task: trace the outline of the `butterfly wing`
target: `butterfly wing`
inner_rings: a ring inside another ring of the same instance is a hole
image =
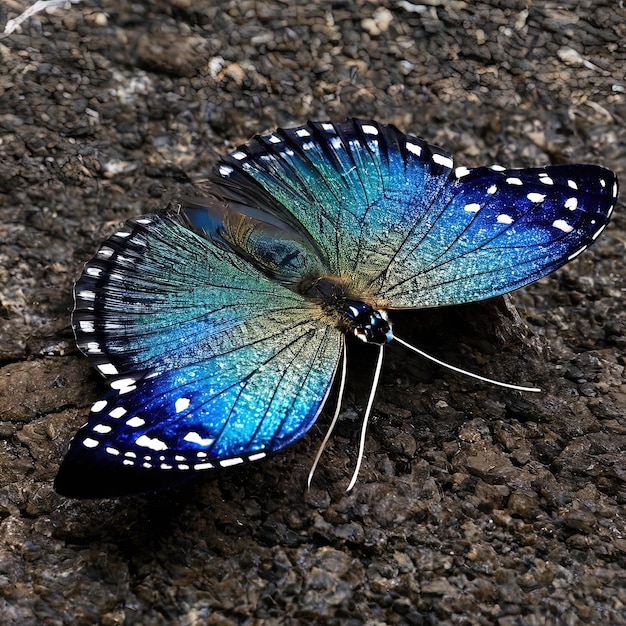
[[[574,164],[522,169],[505,169],[497,167],[461,168],[438,198],[439,213],[426,232],[412,234],[374,281],[382,299],[392,307],[403,308],[463,303],[488,298],[509,292],[549,274],[585,250],[608,224],[618,193],[617,180],[613,173],[599,166]]]
[[[453,160],[445,152],[415,137],[408,137],[392,126],[353,120],[341,124],[313,123],[290,129],[280,129],[271,135],[257,137],[221,160],[213,171],[211,192],[230,203],[249,207],[249,211],[260,210],[281,220],[310,241],[311,247],[316,247],[329,273],[362,281],[362,276],[379,272],[388,262],[411,228],[428,216],[430,207],[447,182]]]
[[[588,246],[607,224],[618,193],[615,174],[601,167],[589,165],[568,165],[510,171],[497,167],[453,170],[452,156],[418,138],[405,135],[393,127],[366,121],[352,120],[339,124],[315,123],[258,137],[223,159],[213,171],[212,193],[251,211],[261,211],[283,221],[321,250],[318,254],[330,273],[348,277],[377,308],[418,308],[478,300],[505,293],[548,274]]]
[[[342,344],[341,333],[321,320],[320,311],[296,293],[273,282],[235,254],[218,248],[190,230],[178,216],[148,215],[129,222],[104,243],[92,261],[87,264],[75,288],[76,305],[73,320],[78,345],[108,382],[110,390],[92,408],[88,422],[74,437],[54,484],[58,492],[73,497],[104,497],[145,492],[184,482],[199,471],[259,459],[279,450],[302,436],[316,419],[330,390]]]

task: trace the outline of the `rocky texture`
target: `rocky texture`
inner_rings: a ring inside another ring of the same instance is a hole
[[[103,386],[74,346],[69,326],[72,282],[96,247],[123,219],[159,208],[206,176],[217,155],[258,132],[307,120],[355,116],[391,122],[453,152],[459,164],[533,165],[569,161],[597,161],[624,176],[626,168],[626,10],[616,2],[435,2],[300,2],[262,1],[126,3],[108,0],[79,3],[33,17],[0,43],[0,613],[2,624],[300,624],[626,624],[625,422],[624,204],[596,246],[558,273],[511,297],[522,318],[504,301],[396,316],[396,332],[452,363],[512,382],[541,384],[542,394],[511,393],[458,376],[390,347],[359,484],[349,496],[344,492],[355,461],[361,411],[367,396],[372,360],[365,346],[355,346],[344,416],[310,491],[305,490],[306,475],[328,419],[290,451],[256,467],[240,468],[158,497],[99,502],[68,501],[53,493],[52,480],[66,445]],[[0,21],[14,17],[28,2],[6,3]]]

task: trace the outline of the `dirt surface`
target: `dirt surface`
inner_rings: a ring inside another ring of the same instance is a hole
[[[364,346],[353,346],[345,413],[309,492],[305,489],[307,473],[329,418],[289,451],[259,465],[234,469],[159,497],[85,502],[56,496],[51,483],[68,441],[104,388],[102,381],[76,350],[69,325],[73,283],[86,260],[123,219],[160,208],[206,176],[216,156],[257,133],[302,122],[355,116],[390,122],[454,153],[457,164],[523,166],[585,160],[610,167],[626,182],[626,8],[612,0],[470,2],[433,0],[378,2],[194,1],[140,3],[106,1],[69,4],[51,14],[38,13],[0,43],[0,623],[21,625],[214,624],[626,624],[626,440],[624,202],[597,245],[556,274],[503,300],[395,317],[397,333],[456,365],[511,382],[540,384],[542,394],[521,394],[478,383],[389,347],[359,483],[351,494],[344,493],[358,453],[359,415],[365,405],[374,359]],[[0,7],[0,28],[31,3],[11,0]]]

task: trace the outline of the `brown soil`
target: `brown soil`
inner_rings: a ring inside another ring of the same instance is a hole
[[[32,17],[0,43],[0,623],[25,625],[296,624],[626,624],[626,438],[624,206],[620,201],[614,221],[595,247],[555,274],[505,300],[396,317],[397,333],[454,364],[511,382],[540,384],[542,394],[519,394],[476,382],[389,348],[359,483],[351,494],[344,493],[356,458],[360,414],[366,400],[374,360],[365,347],[354,347],[344,417],[308,493],[305,478],[328,419],[289,451],[259,465],[228,471],[159,497],[84,502],[56,496],[51,483],[68,441],[104,385],[75,348],[69,323],[73,283],[84,263],[121,220],[160,208],[205,177],[216,156],[258,132],[314,120],[360,117],[390,122],[452,152],[458,164],[524,166],[573,161],[600,163],[626,179],[626,9],[615,1],[395,2],[325,2],[160,0],[150,3],[91,0]],[[0,8],[0,25],[34,3],[12,0]]]

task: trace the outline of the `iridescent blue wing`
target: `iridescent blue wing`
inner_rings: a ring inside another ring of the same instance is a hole
[[[260,210],[286,223],[319,250],[318,255],[329,273],[354,279],[361,285],[363,278],[385,267],[412,228],[429,217],[433,205],[447,184],[453,160],[443,151],[417,138],[407,137],[392,126],[354,120],[340,124],[312,123],[296,128],[279,130],[267,136],[259,136],[222,159],[214,169],[212,193],[228,202]]]
[[[567,165],[519,170],[490,167],[454,169],[451,156],[424,141],[375,122],[354,120],[339,124],[315,123],[258,137],[221,160],[214,170],[212,193],[228,202],[272,215],[319,249],[317,255],[329,273],[347,277],[362,290],[363,299],[378,308],[416,308],[472,301],[503,294],[546,275],[587,247],[607,224],[617,196],[617,180],[612,172],[594,165]]]
[[[615,175],[602,167],[591,165],[557,165],[540,168],[506,169],[497,167],[459,168],[438,200],[439,213],[426,232],[412,233],[372,284],[377,285],[380,297],[392,307],[405,308],[454,304],[479,300],[503,294],[535,281],[560,267],[586,249],[607,225],[614,207],[618,190]]]
[[[275,452],[302,436],[316,419],[330,390],[342,344],[341,332],[320,321],[320,310],[296,293],[265,277],[234,253],[219,248],[190,230],[178,216],[149,215],[130,221],[101,246],[93,260],[87,264],[75,288],[76,308],[72,319],[79,347],[109,383],[110,390],[92,408],[88,423],[74,437],[54,484],[58,492],[73,497],[105,497],[144,492],[183,483],[199,471],[259,459]]]

